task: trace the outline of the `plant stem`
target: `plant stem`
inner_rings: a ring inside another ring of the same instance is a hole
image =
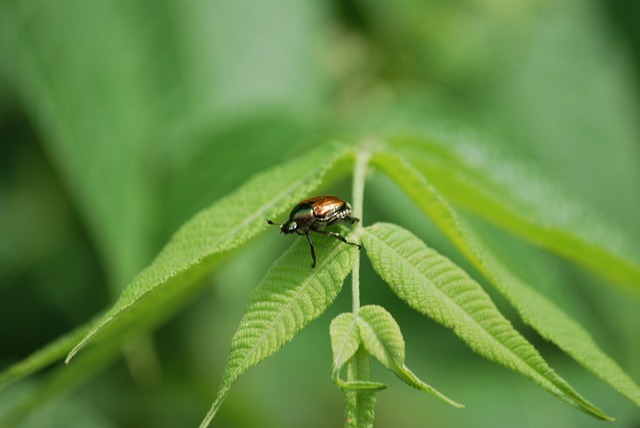
[[[369,152],[365,150],[361,150],[357,152],[354,168],[352,191],[353,193],[353,215],[361,221],[355,226],[354,235],[358,239],[363,226],[363,208],[364,190],[368,163],[371,156]],[[356,252],[354,256],[352,275],[352,302],[353,314],[357,316],[360,306],[359,278],[360,258],[360,252]]]

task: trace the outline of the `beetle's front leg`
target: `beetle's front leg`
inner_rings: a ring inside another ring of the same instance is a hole
[[[315,248],[310,235],[308,232],[305,235],[308,241],[312,258],[312,268],[315,268],[316,264],[316,257]]]

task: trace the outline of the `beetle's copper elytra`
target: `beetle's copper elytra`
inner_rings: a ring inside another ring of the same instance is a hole
[[[267,219],[268,224],[280,226],[280,229],[283,234],[290,234],[295,233],[306,236],[309,244],[312,258],[312,269],[316,264],[316,257],[314,244],[309,234],[310,231],[333,237],[347,244],[361,248],[359,244],[347,241],[343,236],[335,232],[324,230],[328,227],[344,221],[353,224],[358,223],[359,219],[351,217],[352,210],[349,203],[334,196],[323,195],[304,200],[297,204],[292,210],[287,221],[283,224],[279,225]]]

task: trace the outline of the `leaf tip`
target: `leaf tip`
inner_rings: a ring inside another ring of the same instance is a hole
[[[77,346],[71,350],[67,356],[64,361],[65,365],[69,365],[69,364],[75,355],[76,355],[80,348]]]

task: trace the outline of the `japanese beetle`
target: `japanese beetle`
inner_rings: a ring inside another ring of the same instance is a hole
[[[324,230],[328,227],[344,221],[353,224],[359,223],[359,219],[351,217],[352,210],[349,203],[334,196],[323,195],[310,198],[299,202],[292,210],[287,221],[280,225],[273,222],[269,219],[266,220],[268,224],[280,226],[281,233],[286,234],[290,234],[295,233],[306,236],[309,245],[312,258],[312,269],[316,264],[316,257],[315,248],[309,232],[312,231],[324,235],[333,237],[344,243],[361,248],[359,244],[347,241],[340,233]]]

